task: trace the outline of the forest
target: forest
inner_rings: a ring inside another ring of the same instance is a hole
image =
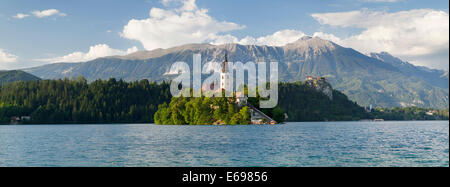
[[[438,110],[429,108],[409,107],[404,107],[402,108],[398,107],[395,107],[391,108],[375,108],[371,113],[372,117],[374,118],[388,120],[397,120],[401,121],[406,120],[448,120],[449,118],[449,111],[448,109],[444,109]]]
[[[86,79],[82,77],[71,79],[22,81],[0,85],[0,124],[9,124],[13,117],[29,117],[19,123],[28,124],[61,124],[138,123],[179,124],[212,124],[216,123],[231,124],[249,124],[249,107],[237,107],[233,98],[172,98],[170,91],[170,83],[166,82],[157,83],[146,80],[128,82],[112,78],[108,80],[98,80],[88,83]],[[379,118],[387,120],[448,120],[448,110],[440,110],[424,109],[412,107],[406,108],[378,109],[368,112],[339,91],[333,90],[333,99],[299,81],[290,83],[279,83],[279,93],[278,106],[273,109],[260,109],[266,114],[279,122],[286,121],[350,121]],[[258,108],[259,101],[264,98],[249,98],[248,102]]]
[[[212,124],[231,125],[245,125],[251,123],[250,107],[246,105],[239,106],[236,102],[236,96],[226,98],[223,91],[222,93],[222,97],[197,97],[199,98],[191,97],[173,97],[169,104],[165,103],[159,106],[159,110],[155,114],[155,124],[172,125],[208,125]],[[279,123],[284,122],[284,111],[279,106],[269,109],[259,109]],[[259,100],[264,99],[259,96],[248,101],[254,106],[258,106]],[[245,92],[248,93],[247,88]]]
[[[107,80],[98,80],[88,84],[86,80],[82,76],[76,79],[25,81],[10,83],[0,87],[0,123],[10,123],[11,116],[31,116],[31,121],[23,121],[23,123],[44,124],[67,124],[74,123],[78,124],[99,123],[154,123],[153,116],[157,110],[157,106],[163,103],[170,102],[171,97],[169,84],[165,82],[160,83],[152,82],[145,80],[130,82],[126,82],[122,80],[111,79]]]
[[[238,109],[238,105],[234,102],[235,98],[217,97],[210,98],[208,97],[197,97],[199,98],[191,97],[188,98],[184,97],[175,98],[175,96],[169,104],[170,105],[164,104],[160,105],[158,110],[155,115],[155,124],[172,125],[199,125],[222,124],[228,124],[232,125],[241,124],[250,124],[250,113],[247,106]]]

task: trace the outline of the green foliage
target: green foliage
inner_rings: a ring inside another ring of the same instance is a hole
[[[239,120],[239,124],[250,124],[251,120],[249,108],[246,106],[247,107],[243,107],[239,112],[239,113],[241,117]]]
[[[13,82],[20,81],[27,81],[40,80],[40,78],[30,74],[23,71],[17,70],[12,70],[10,71],[0,71],[0,85]]]
[[[44,124],[73,123],[152,123],[154,114],[157,110],[157,106],[165,102],[169,102],[171,97],[168,83],[164,83],[158,84],[155,82],[150,83],[148,80],[136,81],[128,83],[122,80],[109,79],[108,81],[97,80],[89,84],[83,77],[79,77],[75,80],[48,80],[21,82],[17,82],[4,85],[0,87],[0,123],[9,123],[9,119],[13,116],[32,116],[31,123]]]
[[[338,91],[333,90],[333,99],[331,100],[325,95],[299,81],[300,82],[286,83],[279,83],[279,99],[278,106],[286,112],[288,116],[288,121],[349,121],[353,120],[366,119],[370,117],[365,110],[354,102],[349,100],[345,95]],[[274,118],[283,118],[280,111],[277,109],[273,111],[277,114],[273,114]]]
[[[173,97],[169,105],[165,104],[159,105],[158,111],[155,114],[155,123],[165,125],[200,125],[223,124],[250,124],[250,114],[248,107],[244,107],[239,110],[233,98],[229,98],[221,97],[213,98],[201,97],[197,98]]]
[[[0,124],[8,124],[12,116],[31,116],[31,123],[37,124],[96,123],[149,123],[183,125],[181,124],[204,125],[217,123],[224,124],[249,124],[251,119],[248,107],[238,108],[235,103],[235,98],[227,98],[223,97],[213,98],[202,97],[198,98],[172,98],[170,92],[170,85],[165,82],[159,84],[146,80],[130,82],[115,79],[99,80],[89,83],[82,76],[76,79],[27,81],[10,83],[0,86]],[[321,93],[309,87],[302,82],[279,83],[279,99],[278,106],[272,109],[262,109],[260,110],[278,122],[283,122],[287,112],[288,121],[336,121],[380,118],[387,120],[448,120],[448,109],[442,110],[425,109],[414,107],[385,109],[379,107],[369,114],[354,102],[349,100],[347,96],[338,91],[333,90],[333,101]],[[264,100],[258,94],[256,98],[249,98],[248,102],[258,108],[260,100]],[[433,115],[428,114],[431,110]]]
[[[438,110],[422,108],[414,107],[407,107],[403,108],[395,107],[390,109],[386,108],[377,108],[371,113],[374,118],[377,118],[387,120],[449,120],[449,110],[447,109]]]

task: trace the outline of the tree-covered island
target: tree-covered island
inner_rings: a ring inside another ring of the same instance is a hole
[[[232,97],[223,97],[226,95],[222,92],[222,97],[173,97],[169,104],[165,103],[159,106],[159,108],[155,115],[155,124],[174,125],[209,125],[213,124],[222,125],[235,125],[239,124],[243,125],[250,124],[274,124],[283,122],[285,118],[285,112],[278,106],[271,109],[264,109],[264,113],[261,109],[254,107],[261,98],[259,97],[249,100],[242,101],[244,98],[240,98],[235,95]]]

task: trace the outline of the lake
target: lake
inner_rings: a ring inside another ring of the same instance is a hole
[[[281,125],[241,126],[161,126],[149,124],[101,125],[14,125],[0,126],[0,166],[158,166],[309,166],[440,166],[449,167],[449,121],[409,121],[407,122],[311,122],[289,123]]]

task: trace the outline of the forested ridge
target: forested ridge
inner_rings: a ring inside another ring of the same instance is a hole
[[[288,121],[348,121],[364,119],[369,119],[370,116],[364,109],[354,102],[348,99],[346,95],[333,89],[333,99],[329,99],[326,95],[313,89],[303,82],[299,81],[298,82],[288,83],[279,83],[279,101],[278,106],[284,110],[285,110],[288,116]]]
[[[449,109],[442,109],[438,110],[429,108],[409,107],[399,108],[401,107],[395,107],[391,108],[377,108],[372,111],[371,114],[374,118],[382,119],[387,120],[448,120],[449,118]]]
[[[213,100],[209,98],[192,98],[172,99],[170,92],[170,83],[166,82],[157,83],[146,80],[128,82],[112,78],[108,80],[99,80],[89,83],[82,77],[74,79],[23,81],[11,83],[0,86],[0,124],[9,124],[12,117],[30,116],[31,120],[21,123],[40,124],[74,124],[107,123],[154,123],[155,115],[159,107],[167,112],[160,112],[159,119],[161,124],[211,124],[218,121],[223,123],[242,124],[248,123],[248,109],[238,108],[234,105],[226,104],[230,98],[226,98]],[[369,113],[352,101],[339,91],[333,90],[333,99],[299,81],[291,83],[279,83],[279,92],[278,107],[274,109],[260,109],[266,114],[279,121],[284,118],[284,112],[289,117],[284,121],[340,121],[381,118],[388,120],[433,120],[440,119],[448,120],[448,109],[442,110],[423,109],[414,107],[406,108],[376,109]],[[185,121],[174,121],[175,117],[170,119],[165,115],[178,110],[188,112],[192,115],[176,116]],[[248,102],[258,108],[259,98],[249,98]],[[219,110],[211,110],[210,106],[221,106]],[[430,111],[435,114],[429,115]]]
[[[41,79],[31,74],[27,73],[23,71],[17,70],[4,71],[0,70],[0,85],[18,81],[28,81],[35,80],[39,80]]]
[[[164,82],[159,84],[145,80],[130,82],[126,82],[122,80],[111,79],[107,80],[98,80],[88,84],[82,76],[75,80],[63,79],[65,80],[45,80],[37,81],[17,82],[5,85],[0,88],[0,123],[9,123],[11,116],[31,116],[31,123],[45,124],[68,123],[152,123],[154,114],[159,104],[170,101],[171,95],[169,90],[170,85]]]

